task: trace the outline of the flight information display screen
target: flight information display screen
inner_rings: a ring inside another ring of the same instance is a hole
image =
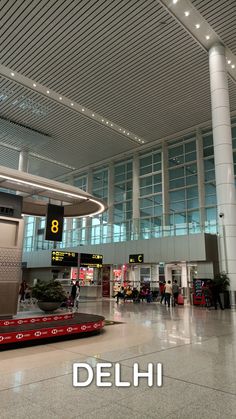
[[[95,254],[89,254],[81,253],[80,256],[80,267],[84,267],[101,268],[103,265],[103,255]]]
[[[56,251],[52,251],[51,256],[51,265],[54,266],[77,267],[78,265],[78,253],[72,252],[66,252],[60,251],[54,250]]]

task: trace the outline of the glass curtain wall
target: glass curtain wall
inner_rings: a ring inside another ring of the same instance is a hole
[[[203,152],[204,174],[204,179],[205,201],[205,231],[208,233],[216,233],[217,217],[216,187],[215,176],[215,167],[214,156],[213,141],[213,137],[211,132],[207,132],[205,135],[203,132]]]
[[[192,233],[200,231],[199,197],[198,190],[197,162],[196,147],[196,138],[194,137],[181,140],[177,143],[169,145],[168,150],[168,163],[169,185],[169,220],[170,226],[173,226],[172,233],[179,235]]]
[[[68,240],[71,244],[70,245],[74,247],[80,245],[84,245],[86,242],[86,218],[74,218],[72,221],[71,229],[68,235]],[[84,191],[88,191],[88,178],[87,174],[84,174],[74,178],[73,185],[79,188]]]
[[[198,177],[196,142],[196,133],[191,133],[186,137],[167,142],[167,160],[162,168],[162,151],[159,144],[154,150],[139,155],[139,231],[135,238],[148,239],[154,237],[161,237],[165,235],[174,235],[193,234],[201,231],[200,221],[199,200],[200,191],[205,206],[202,212],[204,232],[213,234],[217,233],[217,212],[215,170],[212,130],[210,128],[202,130],[203,173]],[[81,244],[96,244],[133,240],[133,222],[132,218],[133,208],[133,169],[132,158],[125,160],[114,164],[113,203],[112,220],[109,220],[114,228],[109,228],[107,211],[100,216],[93,217],[90,223],[84,219],[65,220],[63,242],[56,246],[65,247],[77,246]],[[25,236],[24,247],[25,251],[39,250],[52,248],[54,243],[44,241],[45,227],[45,218],[25,217]],[[90,190],[92,194],[108,202],[108,166],[93,170]],[[88,191],[88,174],[84,173],[74,179],[74,185],[83,190]],[[232,124],[233,155],[235,178],[236,180],[236,120]],[[168,215],[163,226],[163,207]],[[163,188],[163,179],[165,179],[165,192]],[[164,204],[164,195],[166,200]]]
[[[108,213],[106,210],[103,214],[93,217],[92,220],[91,234],[90,238],[91,244],[95,244],[106,243],[108,242]],[[108,168],[103,168],[93,172],[92,179],[92,194],[97,197],[102,199],[103,201],[107,202],[108,196]]]
[[[162,162],[162,154],[160,150],[144,155],[140,157],[139,168],[139,174],[140,196],[139,202],[140,208],[140,234],[143,239],[154,237],[161,237],[162,233]]]
[[[32,251],[34,245],[35,227],[36,218],[31,216],[25,216],[24,219],[25,224],[24,237],[24,251],[28,252]]]
[[[115,164],[114,169],[114,186],[113,227],[113,238],[115,242],[131,240],[132,213],[132,199],[133,195],[132,186],[132,182],[133,170],[132,161],[127,161]]]

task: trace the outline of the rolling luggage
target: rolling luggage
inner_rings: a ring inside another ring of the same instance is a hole
[[[184,299],[182,295],[180,293],[178,296],[178,302],[177,300],[178,304],[179,305],[184,305]]]

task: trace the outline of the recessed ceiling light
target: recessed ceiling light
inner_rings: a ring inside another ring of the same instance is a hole
[[[195,26],[197,30],[198,29],[200,28],[200,24],[196,24]]]
[[[173,4],[176,4],[178,1],[179,0],[173,0]]]
[[[231,64],[231,68],[234,69],[235,67],[234,63],[232,66]]]
[[[74,103],[71,103],[71,106],[74,106]]]
[[[125,134],[126,131],[124,129],[123,133]]]
[[[12,72],[10,73],[13,78],[15,74],[14,73],[14,72]]]
[[[104,122],[104,119],[102,119],[102,122]]]
[[[123,129],[119,128],[119,132],[120,131]]]
[[[82,112],[84,112],[84,108],[82,108]]]
[[[62,100],[62,97],[59,97],[59,100]]]
[[[141,140],[142,139],[138,139],[139,143]]]
[[[106,122],[107,126],[109,123],[107,120]]]
[[[92,117],[94,117],[94,114],[92,114]]]
[[[210,36],[208,34],[206,37],[206,40],[209,40],[210,38]]]
[[[45,92],[48,94],[51,92],[48,90]]]
[[[112,122],[111,124],[111,128],[113,126]]]
[[[137,137],[135,137],[135,140],[137,140]]]
[[[129,132],[127,134],[129,137]]]
[[[144,141],[141,142],[144,143]]]
[[[186,17],[188,17],[190,13],[189,11],[185,11],[184,13]]]
[[[36,87],[36,85],[37,84],[33,83],[33,87]]]
[[[227,63],[230,64],[231,64],[231,60],[228,60]]]

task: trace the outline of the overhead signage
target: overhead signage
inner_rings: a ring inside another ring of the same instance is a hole
[[[89,254],[81,253],[80,256],[80,267],[84,267],[101,268],[103,265],[103,255],[95,254]]]
[[[48,204],[47,210],[46,227],[45,236],[45,240],[56,241],[62,241],[63,226],[64,208],[63,206],[54,205],[52,204]]]
[[[54,250],[56,251],[52,251],[51,256],[51,265],[54,266],[77,267],[78,265],[78,253],[72,252],[68,252],[60,251]]]
[[[129,255],[129,263],[144,263],[144,255],[142,254],[136,254],[132,255]]]

